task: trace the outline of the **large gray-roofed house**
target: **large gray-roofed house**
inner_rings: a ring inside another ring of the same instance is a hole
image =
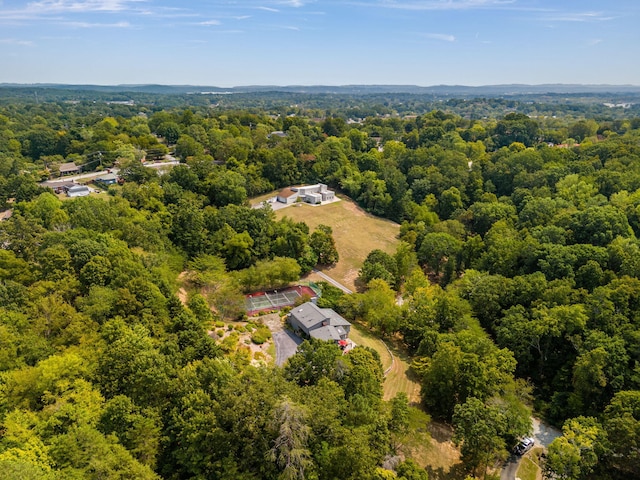
[[[328,341],[334,341],[347,340],[351,324],[337,313],[331,309],[321,308],[311,302],[307,302],[297,307],[294,307],[289,314],[287,319],[295,332],[307,337]]]

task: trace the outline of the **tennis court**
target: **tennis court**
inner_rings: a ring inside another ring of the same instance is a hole
[[[251,315],[264,310],[276,310],[283,307],[294,305],[297,299],[305,294],[313,298],[318,296],[316,292],[310,287],[305,285],[297,285],[299,286],[290,287],[280,290],[275,290],[267,292],[255,292],[245,297],[245,306],[248,314]]]

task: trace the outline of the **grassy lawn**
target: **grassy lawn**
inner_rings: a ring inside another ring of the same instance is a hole
[[[349,336],[357,345],[365,346],[373,348],[380,356],[384,372],[390,369],[384,380],[383,387],[383,400],[389,400],[396,396],[397,392],[406,392],[410,403],[417,404],[420,400],[420,384],[410,371],[409,361],[406,356],[390,345],[393,358],[389,353],[382,340],[369,332],[361,325],[353,324]]]
[[[429,416],[417,408],[413,407],[410,410],[410,426],[408,434],[401,441],[402,445],[400,451],[413,459],[427,470],[430,480],[457,480],[465,478],[464,469],[460,459],[460,453],[451,440],[453,433],[452,429],[448,425],[435,421],[429,421]]]
[[[533,449],[530,453],[523,458],[517,472],[516,477],[522,480],[537,480],[543,477],[540,468],[540,456],[543,452],[542,448],[538,447]]]
[[[392,364],[392,358],[381,340],[359,325],[353,324],[348,336],[358,345],[369,347],[375,350],[379,354],[383,368],[386,371]]]
[[[332,227],[333,233],[340,259],[336,266],[322,270],[328,275],[334,278],[352,290],[356,290],[355,280],[364,260],[371,250],[380,249],[389,253],[394,253],[398,243],[399,225],[391,221],[376,217],[367,213],[346,197],[340,196],[341,201],[321,206],[316,206],[300,203],[276,211],[277,218],[289,217],[296,221],[304,221],[312,232],[320,223]]]
[[[397,393],[402,392],[406,393],[410,403],[417,404],[420,402],[420,384],[418,380],[410,369],[410,361],[406,355],[391,345],[389,345],[394,357],[393,366],[385,378],[383,386],[383,400],[389,400],[396,396]]]

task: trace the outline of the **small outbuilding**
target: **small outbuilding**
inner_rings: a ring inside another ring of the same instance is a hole
[[[75,185],[67,189],[67,196],[70,197],[79,197],[88,196],[90,193],[90,188],[84,185]]]
[[[336,342],[345,341],[348,337],[350,330],[351,324],[341,316],[331,309],[321,308],[312,302],[308,302],[292,309],[287,317],[287,321],[298,335],[304,337]]]

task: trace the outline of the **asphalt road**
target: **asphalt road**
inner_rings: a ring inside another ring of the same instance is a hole
[[[52,183],[70,181],[75,181],[79,180],[90,179],[104,175],[108,172],[104,170],[97,172],[90,172],[82,174],[67,176],[62,177],[53,179],[48,181],[48,183]],[[179,161],[172,157],[167,161],[158,162],[154,162],[144,163],[145,167],[159,169],[159,170],[179,164]],[[115,166],[109,169],[112,173],[117,174],[119,170]]]

